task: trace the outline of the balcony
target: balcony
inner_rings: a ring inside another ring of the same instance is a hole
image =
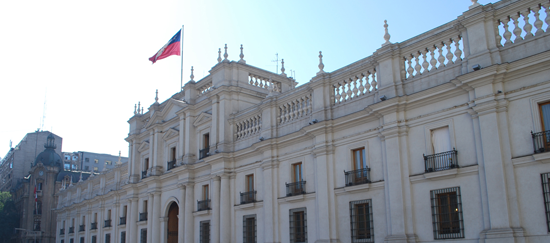
[[[305,194],[305,187],[306,181],[297,181],[299,182],[287,183],[286,184],[286,196],[292,196],[296,195]]]
[[[37,209],[33,210],[34,215],[41,215],[42,214],[42,210],[41,209],[35,210]]]
[[[79,228],[79,232],[81,232],[85,231],[85,225],[80,225]]]
[[[68,231],[69,234],[74,233],[74,227],[69,227],[69,233]]]
[[[143,171],[142,170],[141,176],[142,174],[142,179],[143,179],[147,177],[147,170]]]
[[[106,220],[104,222],[104,228],[111,227],[113,226],[111,224],[112,220],[110,219]]]
[[[369,183],[371,182],[370,177],[370,168],[366,168],[350,171],[344,171],[345,175],[345,186],[351,186]]]
[[[199,160],[209,156],[209,146],[203,149],[199,150]]]
[[[146,221],[148,220],[147,216],[147,212],[143,212],[145,213],[140,213],[139,216],[139,221]]]
[[[430,155],[424,155],[425,165],[425,171],[426,173],[445,170],[456,168],[458,168],[457,153],[456,149],[451,150],[453,151],[444,152],[436,154]]]
[[[97,228],[97,222],[93,223],[91,223],[91,230],[96,230]]]
[[[250,191],[248,192],[240,193],[240,198],[241,204],[244,204],[256,202],[256,195],[257,191]]]
[[[209,209],[211,209],[210,202],[211,200],[209,199],[205,199],[207,200],[197,201],[197,211],[211,210]]]
[[[536,133],[531,132],[531,133],[533,140],[534,149],[534,153],[542,153],[550,151],[550,130],[547,130],[549,131],[545,131]]]
[[[167,162],[167,170],[170,170],[176,167],[176,160],[172,160],[172,161]]]
[[[126,225],[126,217],[120,217],[119,221],[119,225]]]
[[[65,229],[60,229],[60,231],[59,235],[64,235],[65,233]]]

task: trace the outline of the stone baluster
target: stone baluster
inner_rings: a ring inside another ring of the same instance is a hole
[[[346,80],[342,81],[342,91],[341,98],[342,96],[341,102],[343,102],[347,100],[347,93],[345,89],[346,81],[344,81]]]
[[[461,37],[462,36],[458,36],[454,41],[455,47],[455,53],[454,51],[455,57],[456,57],[455,62],[462,61],[461,54],[462,56],[462,50],[460,50],[459,41],[460,43]]]
[[[445,45],[444,42],[440,42],[438,45],[438,51],[439,55],[438,56],[439,65],[440,69],[441,67],[445,67],[445,56],[443,54],[443,49]]]
[[[308,100],[309,101],[308,104],[308,114],[312,113],[312,94],[310,94]]]
[[[515,43],[521,42],[523,40],[522,36],[521,38],[522,30],[519,26],[519,20],[520,14],[518,13],[510,16],[513,19],[515,28],[514,27],[513,33],[515,37],[514,42]]]
[[[446,43],[446,47],[447,51],[446,55],[447,61],[448,59],[447,65],[453,64],[454,63],[453,60],[454,55],[453,54],[451,51],[451,49],[452,39],[448,39],[450,40]]]
[[[415,76],[419,75],[420,73],[421,67],[420,63],[419,58],[421,54],[418,50],[417,54],[416,52],[414,56],[415,58],[415,66],[414,68],[416,72],[415,71]]]
[[[429,51],[426,47],[422,52],[423,63],[422,64],[423,69],[423,73],[428,72],[429,62],[428,64],[427,58],[427,54]]]
[[[332,87],[334,87],[334,91],[335,95],[334,98],[335,96],[334,104],[339,104],[341,96],[340,95],[340,85],[341,84],[337,83]]]
[[[240,122],[235,125],[236,131],[236,139],[238,140],[240,137]]]
[[[544,34],[544,30],[542,29],[543,23],[541,19],[540,18],[540,13],[541,9],[542,9],[540,5],[537,5],[534,9],[534,16],[535,18],[534,25],[536,29],[535,36],[540,36],[538,35]]]
[[[431,45],[433,46],[430,49],[430,58],[431,56],[430,61],[431,69],[428,71],[436,70],[437,60],[435,58],[435,52],[437,48],[435,45]]]
[[[261,131],[262,125],[262,120],[260,115],[258,115],[259,119],[258,120],[258,127],[259,131]]]
[[[499,28],[501,21],[499,20],[497,20],[495,26],[494,24],[495,30],[496,45],[499,47],[501,47],[502,46],[501,41],[502,41],[502,37],[499,31],[499,30],[498,26]]]
[[[504,20],[501,20],[502,24],[503,22],[504,31],[505,29],[503,36],[505,40],[504,46],[508,45],[509,44],[514,43],[511,40],[512,34],[509,30],[509,25],[508,25],[510,20],[509,17],[505,17]]]
[[[546,1],[543,5],[545,9],[546,16],[545,21],[547,25],[546,33],[550,32],[550,2]]]
[[[374,69],[372,73],[372,80],[371,85],[373,88],[373,90],[378,90],[376,78],[376,69]]]
[[[254,76],[253,75],[249,75],[250,79],[249,84],[252,85],[254,84],[254,80],[253,82],[254,79]]]
[[[528,38],[534,37],[534,36],[531,31],[533,26],[529,23],[529,14],[531,13],[531,9],[529,8],[525,11],[520,13],[523,17],[525,24],[523,28],[523,29],[526,33],[525,39],[530,39]]]
[[[369,70],[368,72],[367,70],[366,75],[362,73],[362,74],[365,78],[365,93],[370,93],[371,85],[369,79],[370,74],[371,74]]]
[[[294,100],[293,102],[294,110],[294,119],[298,118],[299,116],[299,104],[298,100]]]
[[[356,76],[359,81],[360,86],[359,87],[359,94],[361,95],[365,94],[364,89],[365,91],[365,88],[363,84],[363,79],[364,75],[365,74],[361,73]]]
[[[348,82],[347,80],[347,100],[350,100],[352,97],[351,80],[351,78]]]
[[[252,131],[251,120],[249,119],[247,120],[246,121],[246,128],[247,128],[245,136],[249,136],[250,135]]]
[[[256,86],[258,86],[258,78],[260,77],[255,77],[255,81],[253,85]]]
[[[288,122],[290,119],[290,114],[291,110],[290,109],[290,105],[287,103],[285,106],[286,110],[285,108],[285,122]]]
[[[358,95],[358,91],[359,91],[357,88],[357,82],[358,78],[356,77],[355,76],[355,80],[352,81],[353,76],[352,78],[351,76],[350,81],[351,82],[353,82],[353,91],[352,89],[353,96],[355,99]]]

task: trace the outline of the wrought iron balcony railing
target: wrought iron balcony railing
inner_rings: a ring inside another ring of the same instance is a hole
[[[113,226],[111,224],[112,220],[110,219],[106,220],[104,222],[104,228],[111,227]]]
[[[449,151],[435,154],[431,155],[424,155],[425,165],[425,171],[426,173],[431,172],[451,169],[454,168],[458,168],[457,153],[456,149],[451,150],[453,151]]]
[[[97,222],[93,222],[95,223],[91,223],[91,230],[93,230],[97,229]]]
[[[210,199],[206,199],[206,200],[197,201],[197,211],[210,210],[211,208],[210,204],[211,200]]]
[[[72,233],[74,233],[74,227],[69,227],[69,234]]]
[[[85,231],[85,225],[80,225],[79,228],[79,232],[81,232]]]
[[[370,177],[370,168],[366,168],[350,171],[345,172],[344,170],[346,183],[345,186],[352,186],[356,185],[369,183],[371,182]]]
[[[65,229],[60,229],[60,233],[58,234],[63,235],[65,234]]]
[[[248,192],[240,193],[240,200],[241,204],[244,204],[256,202],[256,195],[257,191],[250,191]]]
[[[142,179],[146,178],[147,176],[147,169],[146,171],[142,171],[141,176],[142,174]]]
[[[119,225],[125,225],[126,223],[126,217],[121,217],[120,216]]]
[[[199,150],[199,159],[202,159],[209,156],[209,147],[210,146],[206,147],[203,149]]]
[[[287,183],[286,184],[286,195],[288,196],[292,196],[301,194],[305,194],[305,187],[306,181],[297,181],[299,182]]]
[[[140,213],[139,216],[139,221],[146,221],[148,220],[148,216],[147,212],[143,212],[145,213]]]
[[[534,153],[542,153],[550,151],[550,130],[547,131],[546,131],[535,133],[531,132],[532,137],[533,139]]]
[[[171,161],[167,162],[167,170],[170,170],[176,167],[176,160]]]

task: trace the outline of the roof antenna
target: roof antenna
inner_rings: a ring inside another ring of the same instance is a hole
[[[43,114],[40,126],[40,130],[43,131],[44,124],[45,120],[46,112],[46,104],[47,90],[47,86],[46,88],[44,101],[43,110]]]
[[[278,75],[278,70],[279,72],[278,67],[279,60],[278,57],[278,53],[276,53],[276,60],[272,60],[271,62],[276,62],[276,72]]]

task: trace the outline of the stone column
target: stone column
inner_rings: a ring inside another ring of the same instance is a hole
[[[185,243],[193,243],[194,241],[194,217],[193,213],[194,205],[194,184],[192,183],[188,183],[186,184],[185,185],[185,211],[184,218],[185,216],[184,225],[184,233]]]
[[[161,242],[160,234],[161,232],[161,226],[160,228],[161,222],[161,213],[160,211],[162,206],[161,203],[161,193],[159,192],[154,192],[154,202],[152,206],[153,208],[153,225],[152,230],[153,238],[153,242]]]
[[[148,165],[149,167],[145,169],[148,171],[147,174],[152,174],[152,169],[154,166],[154,146],[154,130],[152,130],[150,131],[149,140],[149,165]]]
[[[152,238],[153,231],[152,233],[153,227],[153,207],[154,195],[153,193],[149,193],[149,195],[147,207],[147,242],[152,242],[153,236]]]
[[[211,201],[212,205],[212,218],[210,222],[211,224],[211,230],[212,242],[220,242],[220,177],[215,175],[212,179],[213,183],[212,184],[212,197]]]
[[[176,162],[178,165],[183,164],[183,157],[185,153],[184,148],[184,142],[185,136],[184,138],[185,132],[185,117],[184,119],[185,114],[183,113],[179,115],[179,138],[177,150],[177,160]]]
[[[99,209],[98,217],[98,221],[97,225],[98,231],[97,229],[98,235],[97,233],[98,243],[100,243],[104,242],[104,237],[103,232],[105,216],[105,203],[103,202],[101,202],[100,211]]]
[[[219,141],[218,131],[219,109],[219,99],[217,95],[211,97],[212,101],[212,117],[211,122],[212,122],[210,130],[210,145],[209,143],[210,148],[210,152],[212,155],[215,149],[216,151],[216,146]]]
[[[185,137],[184,147],[185,147],[183,162],[185,164],[191,164],[195,162],[196,158],[195,153],[197,153],[197,145],[198,141],[196,141],[196,139],[195,128],[193,124],[194,118],[191,113],[190,111],[186,111],[185,114],[185,134],[188,134]]]
[[[264,181],[263,186],[264,203],[263,207],[264,213],[264,219],[263,223],[264,233],[264,238],[263,242],[280,242],[279,237],[279,226],[278,228],[279,220],[279,213],[277,200],[278,196],[278,185],[279,183],[277,174],[278,172],[278,162],[270,160],[262,161],[263,176],[262,180]]]
[[[127,223],[127,237],[129,237],[129,241],[127,242],[138,242],[139,236],[138,238],[137,226],[137,222],[139,219],[138,202],[139,202],[137,198],[132,198],[128,201],[130,201],[130,212],[128,215],[129,220]]]
[[[181,189],[181,195],[178,206],[179,206],[178,219],[178,242],[184,242],[184,236],[185,226],[184,228],[185,220],[184,222],[185,216],[185,202],[186,188],[184,184],[181,184],[177,186]]]
[[[225,174],[221,176],[221,182],[220,195],[221,193],[220,202],[220,219],[219,223],[220,227],[220,242],[225,243],[229,243],[231,240],[231,222],[230,215],[231,205],[230,196],[231,194],[229,182],[229,174]]]
[[[87,213],[86,212],[85,227],[85,242],[91,242],[90,232],[91,230],[91,221],[92,213],[91,208],[92,207],[88,206]]]
[[[322,219],[317,222],[318,227],[317,233],[318,233],[317,237],[318,241],[327,242],[338,242],[336,227],[336,221],[337,223],[335,208],[336,204],[335,202],[333,169],[330,165],[332,164],[329,158],[333,153],[333,148],[329,145],[322,145],[314,148],[314,163],[316,176],[317,180],[315,180],[316,203],[315,212],[318,218]],[[309,178],[308,181],[313,182],[313,178]],[[319,141],[324,139],[315,139]],[[308,188],[307,183],[305,188]]]
[[[120,205],[118,202],[118,199],[116,199],[117,201],[117,203],[114,204],[114,210],[111,214],[111,221],[112,229],[111,242],[114,243],[118,243],[119,241],[119,237],[117,237],[119,234],[119,228],[118,226],[119,222],[119,218],[118,216],[120,211]]]
[[[168,217],[159,217],[158,219],[159,231],[155,230],[158,235],[158,241],[154,241],[156,242],[166,242],[167,238],[167,232],[168,224],[167,226],[168,221]],[[162,238],[162,241],[161,240]]]

